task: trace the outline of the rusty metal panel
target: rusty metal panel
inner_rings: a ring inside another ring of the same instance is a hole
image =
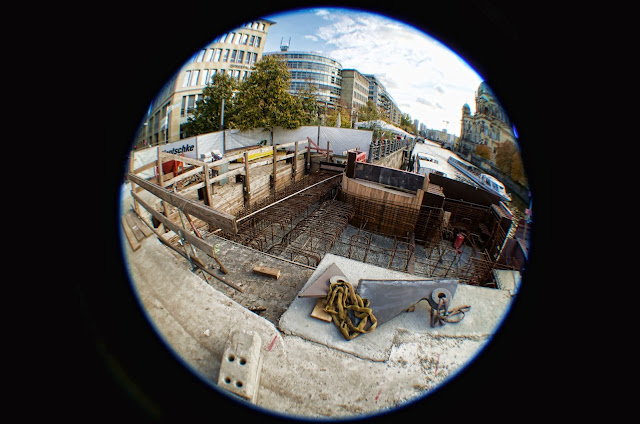
[[[437,307],[436,302],[431,298],[434,291],[445,289],[451,294],[450,302],[455,294],[458,283],[458,279],[440,279],[428,278],[420,280],[383,280],[361,279],[358,285],[357,292],[363,299],[368,299],[371,307],[379,325],[394,318],[422,299],[426,299],[432,307]]]

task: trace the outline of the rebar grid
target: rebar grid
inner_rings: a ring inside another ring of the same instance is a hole
[[[299,261],[302,257],[309,266],[311,258],[315,261],[315,267],[324,255],[331,249],[353,215],[353,207],[337,200],[327,200],[300,222],[288,233],[283,237],[282,241],[269,249],[268,253],[288,258],[292,261]]]
[[[280,244],[285,237],[294,229],[295,225],[309,213],[309,209],[315,204],[329,196],[331,191],[339,184],[338,178],[323,182],[322,181],[336,174],[321,172],[310,175],[280,191],[274,196],[270,196],[239,212],[238,217],[249,217],[238,224],[238,234],[222,233],[223,237],[264,252],[268,251],[275,245]],[[292,195],[306,188],[311,187],[300,194]],[[280,203],[272,204],[282,199]]]

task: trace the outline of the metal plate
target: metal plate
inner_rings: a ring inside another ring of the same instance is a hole
[[[442,293],[449,297],[449,304],[455,294],[459,280],[455,279],[435,279],[413,280],[381,280],[361,279],[357,288],[357,293],[363,298],[369,299],[371,308],[378,321],[379,326],[399,315],[413,305],[423,299],[427,300],[432,308],[438,306],[433,297],[437,299],[438,294]]]

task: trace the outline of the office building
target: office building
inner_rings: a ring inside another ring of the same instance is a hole
[[[251,73],[255,64],[261,59],[269,28],[276,22],[260,19],[246,24],[216,38],[208,45],[196,53],[162,88],[150,106],[147,118],[142,122],[136,138],[136,144],[141,147],[176,141],[183,138],[180,131],[181,124],[186,122],[204,88],[216,74],[222,72],[241,81]]]
[[[369,81],[365,76],[355,69],[344,69],[342,72],[342,100],[346,107],[354,111],[366,105],[368,99],[369,85]]]
[[[364,75],[369,81],[369,87],[368,98],[376,105],[383,115],[385,117],[389,119],[394,125],[400,125],[401,121],[401,112],[397,105],[382,83],[372,74],[366,74]]]
[[[320,105],[331,109],[336,108],[341,98],[343,77],[342,76],[342,67],[341,63],[329,57],[314,52],[288,51],[288,45],[283,45],[280,52],[271,52],[265,53],[265,56],[272,55],[284,59],[291,74],[289,93],[298,94],[310,84],[315,85],[316,97]]]

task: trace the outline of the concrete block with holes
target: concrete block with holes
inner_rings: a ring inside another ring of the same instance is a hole
[[[256,333],[248,330],[236,330],[231,333],[226,343],[221,363],[218,379],[218,385],[222,388],[255,403],[257,396],[262,366],[262,340]]]

